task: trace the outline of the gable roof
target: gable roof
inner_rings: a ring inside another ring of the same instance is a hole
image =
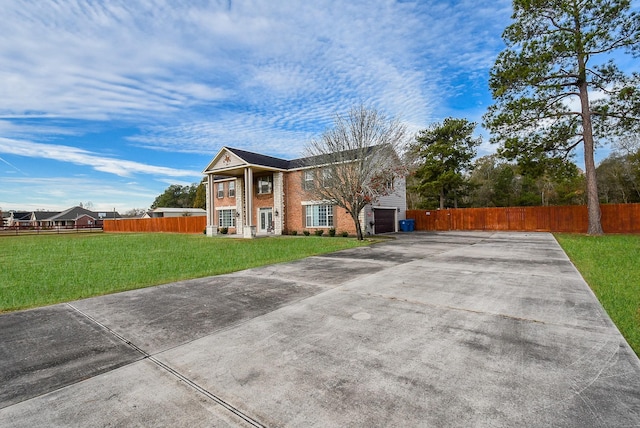
[[[11,217],[12,217],[14,221],[30,221],[31,219],[31,212],[12,211],[11,213]]]
[[[341,151],[334,154],[322,155],[318,155],[290,160],[288,169],[298,169],[305,168],[327,164],[330,160],[344,162],[355,161],[363,151],[366,158],[368,156],[374,151],[375,146],[370,146],[362,149],[354,149]]]
[[[47,220],[51,217],[52,217],[57,215],[61,213],[58,211],[34,211],[33,213],[36,221],[40,221]]]
[[[98,218],[97,214],[93,212],[78,206],[67,209],[62,212],[47,219],[47,220],[54,221],[75,220],[78,218],[86,215],[94,219]]]
[[[223,157],[223,153],[230,153],[236,157],[236,162],[229,166],[229,169],[235,169],[249,165],[282,170],[286,170],[306,168],[319,165],[326,163],[326,156],[321,155],[308,157],[304,157],[291,160],[287,160],[230,147],[224,146],[218,153],[204,170],[203,173],[212,172],[216,169],[220,169],[222,175],[224,172],[224,167],[220,168],[214,168]],[[355,160],[360,152],[359,149],[340,151],[340,158],[343,160]],[[367,155],[371,153],[374,147],[367,147],[365,150]],[[220,179],[224,177],[223,175],[214,177],[216,179]]]
[[[289,161],[283,159],[260,154],[242,150],[234,148],[226,147],[226,149],[245,161],[250,164],[255,165],[268,167],[272,168],[283,169],[289,169]]]

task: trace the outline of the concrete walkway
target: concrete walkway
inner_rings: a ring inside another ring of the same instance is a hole
[[[68,426],[85,427],[149,426],[196,427],[226,426],[349,427],[469,427],[623,427],[640,426],[640,363],[552,236],[545,233],[403,233],[390,242],[226,275],[176,283],[0,316],[0,427]]]

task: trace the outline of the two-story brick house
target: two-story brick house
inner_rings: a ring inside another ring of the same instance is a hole
[[[227,147],[223,147],[202,173],[207,176],[206,185],[207,235],[216,235],[220,228],[227,228],[229,233],[249,237],[259,234],[273,234],[278,235],[295,231],[300,234],[305,230],[313,232],[318,229],[334,229],[340,233],[345,231],[351,234],[356,234],[354,222],[344,209],[336,206],[330,201],[315,200],[310,192],[305,190],[305,182],[318,178],[313,172],[318,167],[308,158],[287,160]],[[405,182],[404,178],[395,180],[393,193],[378,200],[364,208],[359,216],[362,229],[365,234],[373,234],[398,231],[398,221],[405,219],[406,205]]]

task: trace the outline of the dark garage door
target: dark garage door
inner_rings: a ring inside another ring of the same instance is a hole
[[[374,209],[374,215],[375,233],[377,234],[391,232],[395,232],[395,209]]]

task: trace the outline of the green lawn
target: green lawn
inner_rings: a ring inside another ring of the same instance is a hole
[[[100,234],[53,235],[0,237],[0,312],[40,306],[187,279],[227,273],[258,266],[292,260],[367,244],[351,238],[307,237],[272,237],[249,240],[224,238],[210,238],[203,235],[168,234]]]
[[[582,235],[564,234],[555,234],[556,238],[562,247],[588,283],[609,315],[638,356],[640,356],[640,235],[608,235],[596,237]]]

